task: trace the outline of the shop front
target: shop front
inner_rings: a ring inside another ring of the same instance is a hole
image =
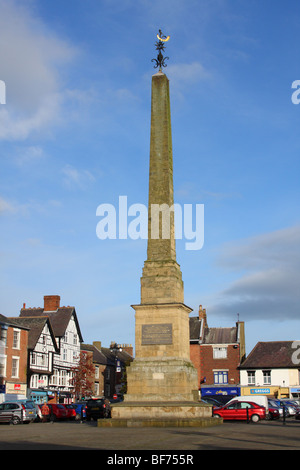
[[[232,398],[240,395],[240,387],[238,386],[229,386],[224,385],[220,387],[221,386],[208,386],[202,385],[201,388],[201,396],[205,401],[205,397],[212,397],[218,400],[223,401],[227,401]]]
[[[29,398],[35,402],[37,404],[42,404],[48,401],[48,397],[47,392],[46,390],[30,390],[28,394],[28,398]]]
[[[73,394],[70,392],[64,391],[60,391],[58,392],[57,393],[58,403],[67,404],[71,404],[73,401]]]
[[[290,395],[289,397],[294,399],[298,399],[299,401],[300,397],[300,387],[290,387]]]
[[[22,395],[25,396],[27,395],[27,384],[23,383],[16,383],[6,382],[5,387],[5,393],[8,394]]]
[[[261,395],[266,396],[270,398],[274,398],[278,399],[283,398],[289,398],[289,388],[287,387],[276,386],[264,387],[245,386],[241,387],[241,396]]]

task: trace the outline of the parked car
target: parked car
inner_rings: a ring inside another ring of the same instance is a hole
[[[215,400],[223,406],[229,402],[236,398],[236,397],[237,396],[217,394],[219,395],[208,395],[210,396],[205,395],[202,397],[200,399],[205,401],[207,398]]]
[[[76,421],[83,420],[86,418],[86,402],[77,402],[79,403],[74,403],[66,405],[67,408],[73,410],[71,419],[75,419]]]
[[[50,421],[53,421],[67,419],[68,415],[68,412],[66,408],[61,404],[49,404],[48,402],[48,408],[49,406],[50,413],[49,417]]]
[[[72,405],[73,404],[64,404],[62,405],[66,408],[67,412],[67,419],[74,420],[75,420],[76,416],[76,411]]]
[[[253,422],[257,422],[262,419],[266,419],[266,408],[253,402],[234,401],[229,403],[224,406],[217,408],[213,408],[213,416],[217,417],[221,417],[225,420],[247,420],[247,418]]]
[[[294,407],[295,408],[297,409],[295,410],[300,410],[300,406],[298,402],[296,401],[298,400],[288,399],[281,399],[282,403],[287,404]]]
[[[300,409],[300,408],[297,403],[292,401],[293,400],[285,399],[280,399],[281,406],[282,406],[288,410],[288,415],[291,416],[295,416],[298,409]]]
[[[289,416],[288,409],[285,407],[283,407],[280,401],[281,400],[271,398],[269,399],[268,397],[268,401],[269,407],[271,407],[273,409],[278,409],[279,415],[281,417],[283,417],[285,412],[285,417],[287,417]]]
[[[26,401],[22,402],[5,402],[0,404],[0,422],[8,422],[14,424],[29,423],[35,420],[37,416],[36,409],[34,403],[30,401]]]
[[[204,403],[212,405],[216,407],[221,407],[225,405],[221,402],[216,400],[216,399],[210,397],[206,397],[206,396],[202,398],[202,400]]]
[[[111,408],[108,400],[104,398],[99,398],[101,399],[90,399],[87,401],[86,408],[86,418],[89,422],[91,419],[95,420],[103,418],[110,418],[111,414]]]
[[[269,404],[268,413],[267,418],[272,420],[274,419],[278,419],[280,418],[280,414],[279,409],[278,407],[274,407]]]
[[[300,420],[300,413],[299,409],[296,413],[295,418],[296,420]]]
[[[36,411],[37,416],[36,417],[35,422],[39,422],[42,421],[42,414],[41,409],[37,403],[34,403]]]
[[[235,401],[248,402],[254,403],[266,409],[266,416],[268,417],[269,410],[267,409],[269,408],[268,399],[265,395],[246,395],[242,396],[237,396],[226,403],[229,404]]]

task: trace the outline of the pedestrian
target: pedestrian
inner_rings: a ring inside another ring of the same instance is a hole
[[[110,418],[111,416],[111,408],[110,403],[108,399],[105,399],[104,402],[104,418]]]
[[[49,418],[49,415],[50,411],[48,406],[46,402],[43,405],[41,410],[42,414],[42,422],[47,422]]]

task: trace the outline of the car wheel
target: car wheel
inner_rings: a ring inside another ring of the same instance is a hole
[[[255,423],[257,423],[260,419],[260,418],[257,414],[253,414],[251,418],[251,421]]]
[[[21,421],[19,417],[17,416],[12,416],[11,421],[10,419],[10,424],[17,425],[21,423]]]
[[[214,414],[213,417],[220,418],[222,417],[218,414]]]

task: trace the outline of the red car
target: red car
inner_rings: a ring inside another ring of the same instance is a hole
[[[234,401],[221,407],[213,408],[213,415],[216,417],[221,417],[225,420],[245,420],[249,419],[253,422],[257,422],[262,419],[266,419],[266,411],[265,407],[259,405],[253,402]]]
[[[63,404],[48,404],[50,411],[50,421],[54,421],[62,419],[67,419],[68,417],[68,411]]]
[[[63,404],[67,411],[67,419],[75,420],[76,416],[76,411],[74,407],[74,405],[70,404]]]
[[[278,419],[280,418],[280,414],[278,409],[274,407],[270,407],[269,405],[269,418],[272,419]]]

